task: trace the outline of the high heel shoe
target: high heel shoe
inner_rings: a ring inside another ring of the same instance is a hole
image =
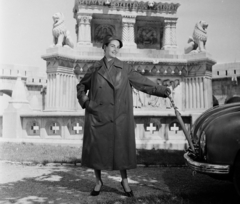
[[[132,190],[129,192],[126,191],[124,187],[122,180],[121,182],[120,182],[122,186],[126,196],[129,197],[134,197],[133,191]]]
[[[101,189],[103,185],[102,179],[101,181],[100,179],[101,185],[101,187],[99,191],[95,191],[94,189],[96,188],[94,187],[95,188],[91,191],[90,195],[93,196],[98,196],[100,193]]]

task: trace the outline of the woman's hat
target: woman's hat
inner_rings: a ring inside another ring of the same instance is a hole
[[[116,40],[119,41],[120,45],[120,49],[123,45],[123,44],[121,40],[116,36],[112,36],[108,35],[106,36],[105,36],[103,40],[102,49],[104,49],[104,45],[109,44],[112,40]]]

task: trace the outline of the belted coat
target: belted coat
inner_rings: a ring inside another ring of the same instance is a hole
[[[77,97],[80,104],[85,110],[84,134],[83,138],[82,159],[82,165],[90,168],[102,170],[120,170],[136,168],[136,156],[135,133],[135,128],[133,110],[132,87],[148,94],[163,97],[165,97],[165,93],[166,87],[157,85],[149,79],[136,71],[130,65],[115,58],[111,69],[108,69],[103,59],[97,62],[91,67],[88,70],[77,86]]]

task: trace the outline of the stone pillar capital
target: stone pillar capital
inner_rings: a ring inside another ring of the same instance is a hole
[[[77,13],[77,36],[77,45],[84,45],[91,46],[91,26],[92,14],[81,13]]]
[[[177,47],[176,30],[176,26],[177,20],[178,18],[174,17],[176,18],[165,18],[164,21],[164,25],[163,42],[163,49],[166,50],[175,50]]]
[[[176,23],[178,19],[177,17],[173,17],[169,18],[171,17],[166,17],[165,19],[164,17],[164,22],[169,23]]]
[[[79,13],[77,17],[77,21],[80,23],[86,24],[84,23],[90,23],[91,19],[92,19],[92,15],[88,14],[83,14]]]
[[[122,15],[122,22],[124,23],[135,24],[136,20],[136,16],[134,15]]]

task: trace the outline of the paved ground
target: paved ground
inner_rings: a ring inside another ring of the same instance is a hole
[[[94,186],[94,178],[92,170],[72,165],[57,165],[37,166],[30,166],[0,162],[0,203],[15,203],[19,204],[42,203],[84,203],[91,204],[98,203],[120,199],[126,199],[119,182],[120,178],[118,171],[104,171],[102,177],[104,184],[101,194],[95,198],[88,195]],[[142,196],[167,194],[171,193],[183,196],[191,203],[240,203],[236,194],[232,183],[224,181],[218,181],[204,175],[197,175],[193,177],[190,170],[186,167],[163,167],[149,168],[140,167],[129,171],[129,179],[131,187],[136,197],[140,199]]]

